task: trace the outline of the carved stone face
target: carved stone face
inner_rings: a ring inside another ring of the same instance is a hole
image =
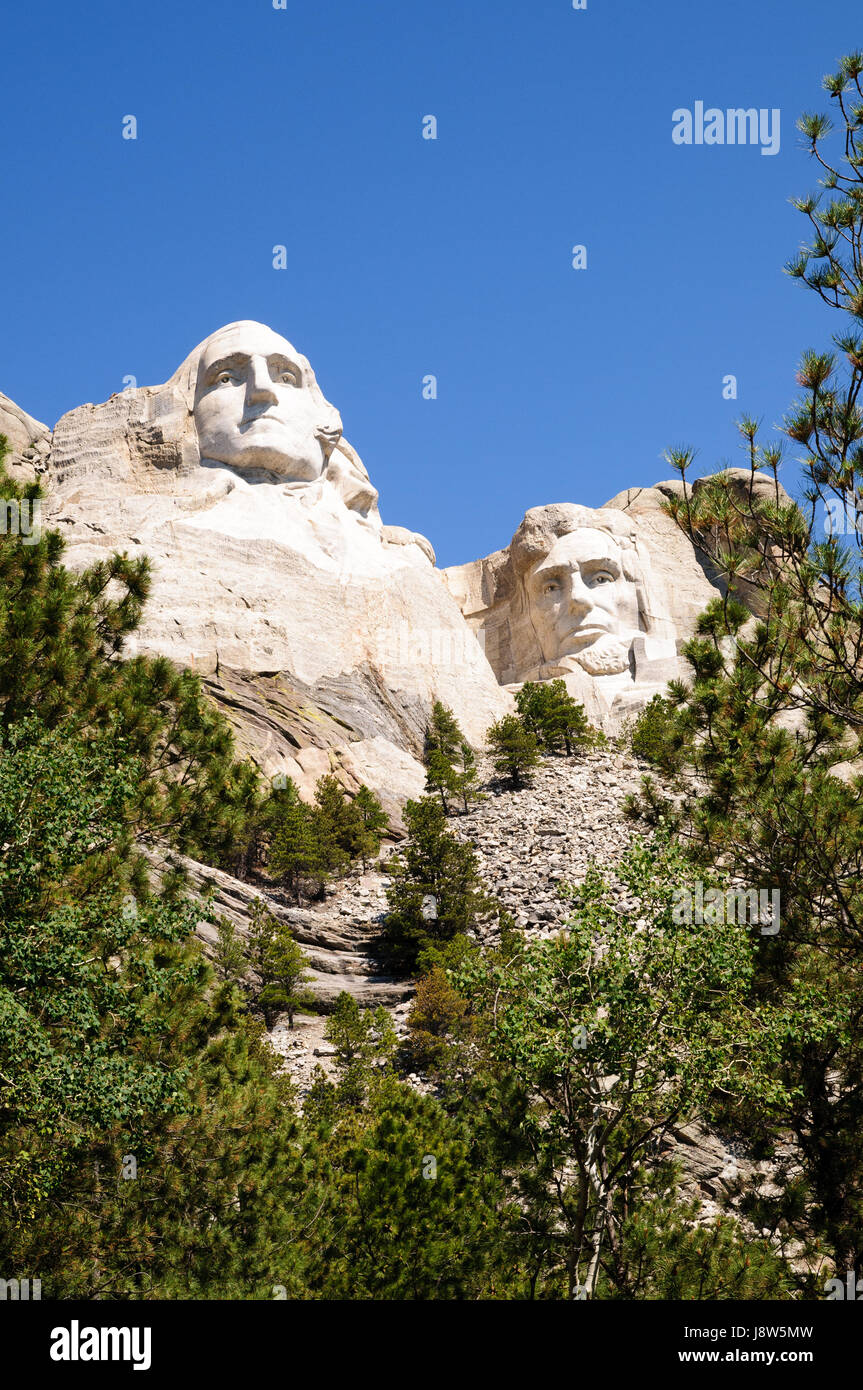
[[[288,341],[262,324],[244,321],[214,335],[201,355],[195,394],[194,416],[201,458],[220,462],[240,470],[264,470],[289,479],[314,480],[322,474],[327,460],[319,434],[321,427],[321,408],[327,406],[313,382],[307,362]]]
[[[525,581],[531,619],[546,664],[571,656],[593,675],[612,674],[626,670],[630,643],[639,630],[638,588],[624,573],[620,549],[613,537],[598,529],[576,529],[558,539],[548,555],[530,570]]]

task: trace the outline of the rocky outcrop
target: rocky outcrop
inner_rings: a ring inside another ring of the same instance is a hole
[[[485,558],[443,571],[449,588],[479,638],[501,684],[514,687],[523,682],[562,678],[593,722],[613,734],[671,680],[683,675],[679,649],[693,633],[696,617],[716,591],[694,547],[661,508],[663,494],[657,489],[632,489],[597,510],[566,502],[530,509],[507,547]]]
[[[467,737],[480,744],[489,724],[512,706],[435,566],[434,549],[423,536],[381,520],[377,493],[358,454],[343,436],[340,415],[323,395],[308,361],[286,340],[259,323],[230,324],[199,344],[164,385],[132,388],[99,405],[85,404],[62,417],[51,435],[3,397],[0,424],[7,420],[18,467],[25,456],[47,460],[45,521],[64,535],[67,564],[79,569],[118,550],[150,559],[153,586],[143,621],[125,651],[157,653],[199,672],[234,726],[240,749],[253,758],[267,778],[290,774],[310,798],[317,776],[332,769],[351,790],[364,781],[381,797],[398,830],[400,806],[423,788],[423,773],[417,758],[432,702],[440,698],[453,709]]]
[[[27,482],[32,481],[47,468],[51,442],[51,432],[48,427],[31,417],[0,391],[0,435],[5,435],[11,451],[6,460],[7,469],[16,481]]]

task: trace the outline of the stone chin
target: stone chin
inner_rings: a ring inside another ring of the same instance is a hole
[[[232,447],[225,447],[198,435],[202,462],[229,467],[243,473],[266,473],[283,480],[313,482],[322,476],[326,466],[326,460],[322,449],[316,441],[307,450],[299,450],[276,424],[255,427],[251,437],[247,434]]]
[[[592,676],[600,676],[621,674],[630,670],[630,642],[609,636],[600,639],[570,659]]]
[[[562,653],[555,658],[544,661],[533,673],[521,679],[551,679],[559,675],[579,670],[592,677],[614,676],[623,674],[632,675],[631,642],[610,637],[576,653]]]

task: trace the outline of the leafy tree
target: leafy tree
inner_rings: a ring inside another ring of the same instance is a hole
[[[515,715],[506,715],[492,725],[487,735],[489,749],[495,770],[500,775],[508,778],[515,787],[523,786],[533,768],[537,766],[540,760],[536,735],[526,728],[521,719]]]
[[[507,1117],[508,1143],[517,1147],[516,1184],[527,1227],[537,1233],[537,1277],[564,1282],[562,1297],[595,1296],[602,1273],[619,1278],[625,1220],[649,1191],[648,1176],[665,1165],[661,1143],[675,1125],[707,1111],[717,1088],[755,1095],[771,1092],[765,1064],[770,1049],[747,1015],[745,1003],[755,966],[753,940],[736,926],[680,925],[673,918],[674,888],[689,867],[678,849],[637,844],[620,868],[620,877],[638,903],[638,922],[616,912],[614,896],[594,869],[573,897],[579,912],[562,934],[549,941],[525,942],[511,954],[469,956],[453,981],[476,1015],[477,1036],[485,1036],[491,1081],[483,1105]]]
[[[116,738],[92,735],[87,743],[60,726],[48,730],[33,718],[11,726],[0,768],[0,831],[4,848],[0,877],[0,1245],[5,1266],[39,1271],[46,1292],[55,1297],[260,1297],[270,1290],[276,1260],[295,1294],[304,1285],[296,1239],[322,1200],[293,1113],[290,1087],[276,1075],[277,1060],[237,1009],[238,995],[231,985],[217,990],[194,933],[200,906],[136,881],[121,850],[128,833],[128,806],[137,798],[141,769],[136,757],[117,758]],[[295,1251],[286,1270],[283,1251]]]

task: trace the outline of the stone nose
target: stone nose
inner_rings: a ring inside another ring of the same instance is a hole
[[[581,617],[590,611],[593,606],[592,592],[584,582],[580,572],[576,570],[569,577],[566,587],[568,609],[573,615]]]
[[[279,400],[270,374],[268,362],[263,356],[253,356],[250,361],[248,371],[246,397],[248,404],[274,403]]]

